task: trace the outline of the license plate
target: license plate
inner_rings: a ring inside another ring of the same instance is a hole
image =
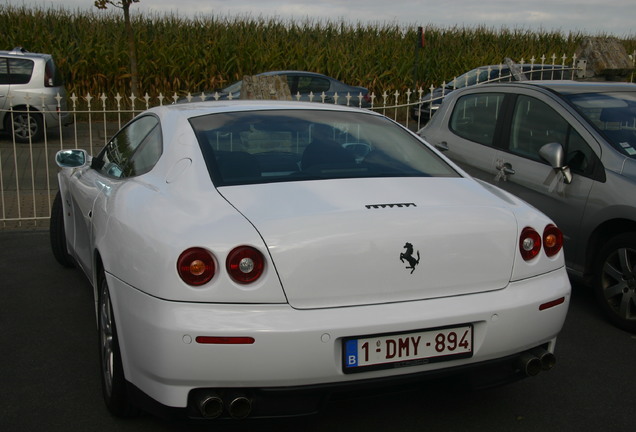
[[[471,357],[473,349],[473,327],[470,323],[465,325],[394,334],[390,334],[344,338],[343,343],[343,373],[350,373],[374,370],[418,365],[455,359]]]

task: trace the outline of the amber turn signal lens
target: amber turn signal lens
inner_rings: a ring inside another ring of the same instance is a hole
[[[196,247],[185,250],[179,257],[177,264],[177,270],[182,280],[189,285],[196,286],[202,285],[210,281],[214,276],[216,268],[214,259],[211,253],[205,249]]]
[[[544,231],[543,236],[544,249],[547,256],[551,257],[555,255],[562,249],[563,243],[563,236],[561,230],[554,225],[550,224],[551,225],[547,225]]]

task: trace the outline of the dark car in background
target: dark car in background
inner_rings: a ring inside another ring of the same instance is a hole
[[[418,133],[473,176],[513,193],[547,214],[563,231],[566,262],[570,275],[583,280],[593,287],[601,307],[615,325],[629,331],[636,330],[636,84],[562,81],[528,81],[524,82],[465,87],[447,96],[435,116]]]
[[[368,88],[348,85],[334,78],[314,72],[286,70],[284,71],[270,71],[261,73],[254,76],[285,76],[293,100],[321,102],[367,108],[371,106],[371,100]],[[236,99],[240,98],[243,81],[241,80],[214,92],[207,93],[204,100],[213,100]],[[194,97],[193,101],[200,101],[200,98]]]
[[[535,80],[552,80],[573,79],[575,74],[575,68],[563,65],[545,64],[517,64],[507,60],[505,64],[481,66],[471,70],[449,81],[442,86],[436,88],[431,92],[424,95],[421,99],[421,103],[413,106],[411,113],[413,119],[425,123],[433,116],[441,104],[445,96],[457,89],[469,86],[488,83]]]

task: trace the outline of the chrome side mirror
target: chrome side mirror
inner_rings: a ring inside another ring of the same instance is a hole
[[[540,157],[550,164],[553,169],[561,171],[565,184],[570,184],[572,181],[572,174],[570,168],[565,163],[565,153],[562,145],[556,142],[552,142],[544,145],[539,149],[539,153]]]
[[[75,168],[83,166],[87,163],[88,159],[88,155],[85,150],[77,149],[72,150],[62,150],[57,152],[55,158],[56,163],[59,167],[64,168]]]

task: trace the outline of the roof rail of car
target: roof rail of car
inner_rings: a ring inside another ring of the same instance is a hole
[[[16,46],[11,50],[11,54],[17,54],[28,53],[29,51],[24,48],[20,46]]]

